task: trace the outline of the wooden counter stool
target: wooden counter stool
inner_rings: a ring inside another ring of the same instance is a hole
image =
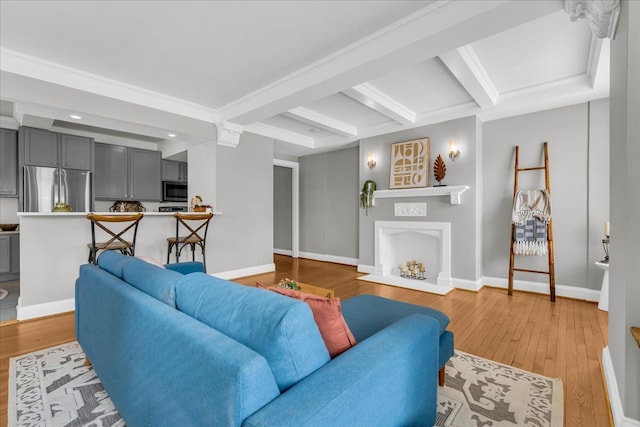
[[[206,261],[205,250],[206,240],[209,222],[214,215],[211,213],[182,213],[178,212],[173,215],[176,220],[176,228],[175,237],[167,238],[168,245],[167,256],[167,263],[170,263],[170,255],[175,246],[175,255],[176,263],[180,262],[179,260],[182,249],[189,244],[192,254],[192,261],[195,261],[195,245],[199,246],[202,254],[204,271],[206,274]],[[180,236],[181,226],[187,230],[184,232],[189,234],[185,236]]]
[[[91,227],[92,241],[87,245],[90,251],[88,261],[97,264],[97,253],[101,250],[119,250],[123,255],[135,256],[135,245],[136,241],[138,224],[144,215],[140,213],[122,215],[112,214],[99,214],[91,213],[87,215],[87,219],[91,221]],[[105,242],[96,242],[96,226],[106,232],[111,238]],[[120,231],[114,231],[108,228],[105,224],[117,224]],[[125,234],[130,231],[134,234],[130,240],[125,239]]]

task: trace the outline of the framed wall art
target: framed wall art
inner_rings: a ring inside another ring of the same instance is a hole
[[[390,182],[389,189],[419,188],[428,186],[428,167],[430,159],[430,139],[427,137],[420,139],[395,143],[391,147]]]

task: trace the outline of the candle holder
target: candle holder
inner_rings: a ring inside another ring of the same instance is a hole
[[[609,249],[608,251],[609,243],[609,237],[607,234],[604,239],[602,241],[603,247],[605,254],[605,258],[601,261],[599,262],[605,263],[609,263]]]

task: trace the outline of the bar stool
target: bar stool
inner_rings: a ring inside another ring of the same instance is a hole
[[[91,226],[92,242],[87,244],[89,251],[89,255],[88,262],[97,264],[97,253],[101,250],[119,250],[122,254],[127,255],[134,256],[138,225],[144,215],[141,213],[123,215],[111,214],[100,214],[90,213],[86,216],[91,222]],[[96,226],[112,237],[107,242],[96,242]],[[113,231],[102,223],[112,224],[116,224],[120,226],[119,231]],[[133,234],[132,239],[129,240],[125,239],[125,235],[130,229]]]
[[[174,247],[176,251],[176,263],[178,263],[182,249],[189,244],[192,254],[192,261],[195,261],[195,246],[199,246],[202,254],[204,271],[206,274],[206,261],[205,250],[206,240],[209,222],[214,215],[211,213],[184,213],[178,212],[173,215],[176,220],[176,230],[175,237],[167,238],[168,245],[167,256],[167,265],[170,261],[170,255]],[[187,236],[180,236],[180,231],[181,226],[186,228]]]

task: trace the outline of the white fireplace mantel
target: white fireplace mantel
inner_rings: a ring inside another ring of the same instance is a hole
[[[388,198],[411,197],[440,196],[450,196],[450,201],[451,205],[457,205],[461,203],[461,194],[471,187],[464,185],[458,185],[454,186],[430,187],[405,189],[385,190],[378,190],[374,192],[374,198]]]

